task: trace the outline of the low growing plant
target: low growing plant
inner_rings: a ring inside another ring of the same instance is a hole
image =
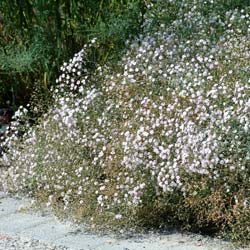
[[[250,241],[248,219],[250,210],[249,173],[250,110],[249,51],[250,47],[248,6],[237,9],[228,10],[223,13],[212,0],[208,6],[209,14],[203,13],[203,1],[186,1],[176,3],[179,8],[173,21],[155,23],[154,29],[150,30],[154,4],[148,4],[148,11],[145,15],[145,33],[127,43],[128,47],[117,67],[99,66],[94,73],[87,70],[88,58],[93,48],[98,49],[98,41],[94,40],[61,67],[61,74],[53,91],[54,104],[41,119],[39,124],[33,127],[23,136],[22,140],[16,140],[14,136],[6,141],[6,146],[10,150],[3,156],[4,164],[10,166],[3,183],[3,188],[9,192],[24,192],[47,203],[58,211],[63,211],[79,221],[86,219],[94,226],[103,225],[114,227],[142,226],[146,227],[176,225],[186,229],[226,235],[233,240],[240,240],[244,243]],[[162,2],[162,11],[166,12]],[[171,0],[166,3],[173,4]]]

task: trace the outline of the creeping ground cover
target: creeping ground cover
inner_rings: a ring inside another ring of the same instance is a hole
[[[88,44],[68,62],[63,64],[56,85],[53,89],[53,104],[47,113],[41,117],[37,124],[30,128],[25,121],[27,110],[21,107],[16,114],[16,121],[11,124],[12,134],[4,141],[5,152],[1,161],[9,169],[4,173],[2,187],[9,192],[20,192],[25,193],[52,207],[56,213],[68,215],[76,221],[84,221],[95,227],[113,228],[178,226],[185,229],[221,235],[226,238],[247,243],[250,239],[250,38],[250,7],[248,1],[213,1],[189,0],[177,1],[165,0],[148,3],[141,34],[127,42],[127,47],[121,60],[117,65],[95,66],[95,70],[88,68],[93,51],[98,50],[98,40],[94,39]],[[18,131],[23,130],[22,137]]]

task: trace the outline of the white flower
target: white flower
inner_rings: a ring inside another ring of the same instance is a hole
[[[115,217],[115,219],[121,219],[122,217],[122,215],[120,214],[116,214]]]

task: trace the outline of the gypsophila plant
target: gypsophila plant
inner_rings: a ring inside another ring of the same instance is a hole
[[[225,233],[233,239],[250,241],[249,225],[250,195],[249,185],[250,175],[250,84],[249,72],[250,58],[250,21],[248,4],[235,6],[231,9],[222,1],[191,1],[187,0],[174,2],[169,0],[155,4],[148,2],[143,28],[144,32],[136,39],[127,42],[128,48],[119,64],[115,67],[98,67],[92,74],[87,71],[88,55],[93,47],[98,49],[98,43],[94,40],[83,48],[70,62],[62,65],[57,87],[53,89],[54,104],[38,125],[30,129],[23,137],[22,141],[8,145],[9,151],[3,156],[4,163],[10,166],[3,185],[5,190],[25,192],[69,213],[79,220],[85,217],[93,224],[106,224],[118,227],[131,225],[158,226],[177,223],[184,228],[202,230],[211,233]],[[171,10],[171,18],[165,18],[168,14]]]

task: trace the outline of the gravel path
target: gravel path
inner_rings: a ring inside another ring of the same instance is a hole
[[[193,234],[182,234],[178,232],[151,233],[143,235],[123,235],[120,237],[109,235],[98,235],[87,232],[82,226],[78,227],[67,222],[63,223],[59,221],[48,211],[43,211],[35,212],[27,208],[30,206],[30,200],[22,198],[6,196],[0,192],[0,250],[235,250],[233,249],[243,250],[235,247],[229,243],[220,240]],[[244,250],[250,250],[249,247]]]

